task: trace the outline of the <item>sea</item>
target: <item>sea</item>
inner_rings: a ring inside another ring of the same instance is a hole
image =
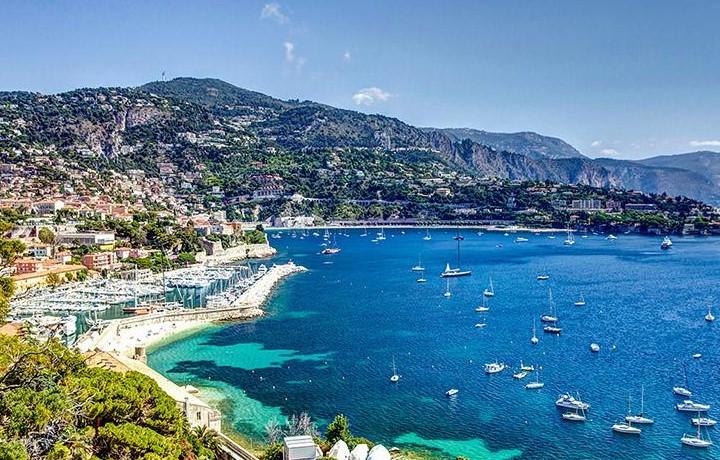
[[[575,234],[575,245],[564,245],[565,233],[493,233],[461,228],[460,267],[473,271],[470,276],[448,280],[440,277],[447,263],[457,266],[457,229],[433,229],[427,242],[425,228],[385,229],[386,240],[374,241],[376,229],[347,229],[333,231],[340,253],[322,256],[322,234],[283,232],[270,240],[279,254],[267,263],[293,261],[310,269],[285,280],[268,300],[266,317],[251,322],[216,325],[153,347],[149,354],[149,365],[179,384],[192,384],[223,411],[225,426],[260,444],[267,421],[307,411],[322,429],[338,413],[349,417],[353,433],[382,444],[421,451],[434,458],[509,459],[659,459],[720,458],[720,445],[703,450],[681,446],[682,433],[695,434],[689,414],[676,411],[672,386],[688,386],[694,401],[712,405],[709,417],[720,418],[720,239],[707,237],[676,237],[671,250],[660,250],[661,238],[620,234],[614,241],[593,233]],[[564,421],[554,401],[566,391],[590,404],[585,423]],[[640,413],[642,403],[644,414],[656,422],[642,427],[641,435],[622,435],[610,430],[630,411]],[[539,317],[554,307],[562,333],[558,336],[543,333]],[[487,299],[488,313],[475,312],[491,279],[495,296]],[[512,378],[522,362],[540,369],[521,380]],[[507,364],[506,371],[487,376],[482,365],[496,361]],[[537,379],[546,384],[541,390],[527,390],[524,385]],[[704,320],[710,306],[716,309],[718,322]],[[720,439],[716,429],[702,430],[702,436]],[[424,284],[411,268],[422,263]],[[393,360],[401,380],[391,384]],[[539,344],[531,344],[535,319]],[[460,390],[453,398],[445,394],[450,387]],[[600,352],[591,352],[590,343],[600,344]],[[541,273],[551,277],[545,281],[536,280]],[[583,296],[585,306],[574,305]],[[529,241],[515,242],[519,235]]]

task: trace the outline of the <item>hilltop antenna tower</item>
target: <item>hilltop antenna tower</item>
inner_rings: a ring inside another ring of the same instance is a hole
[[[161,76],[162,82],[165,82],[166,72],[164,71],[163,70]]]

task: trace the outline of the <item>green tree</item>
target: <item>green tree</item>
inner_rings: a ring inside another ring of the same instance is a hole
[[[52,244],[55,240],[55,235],[50,229],[46,227],[42,227],[38,232],[38,237],[40,241],[46,244]]]
[[[353,437],[350,431],[348,418],[340,413],[334,419],[328,426],[326,430],[325,437],[329,444],[333,444],[341,439],[350,444]]]
[[[58,274],[53,272],[48,275],[47,274],[46,280],[48,285],[52,287],[57,287],[63,282]]]

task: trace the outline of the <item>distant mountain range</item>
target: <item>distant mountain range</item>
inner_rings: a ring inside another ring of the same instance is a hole
[[[167,82],[152,82],[137,88],[121,89],[85,89],[53,96],[24,93],[0,93],[0,120],[18,112],[24,119],[23,139],[27,143],[46,143],[71,149],[88,149],[119,160],[129,151],[136,152],[128,158],[137,163],[148,162],[153,156],[145,150],[158,141],[165,150],[179,137],[209,139],[222,133],[222,139],[207,141],[212,148],[185,147],[165,157],[185,167],[210,159],[224,164],[250,151],[256,160],[279,150],[301,163],[303,152],[337,150],[342,161],[342,149],[363,149],[368,152],[364,160],[370,164],[389,152],[410,168],[421,164],[424,172],[443,165],[472,175],[578,183],[599,187],[611,187],[687,196],[713,203],[720,203],[720,153],[703,152],[657,157],[639,161],[588,158],[563,140],[530,132],[512,133],[494,133],[467,128],[455,129],[418,128],[391,117],[342,109],[309,101],[282,100],[257,92],[246,90],[217,79],[178,78]],[[0,149],[3,145],[3,133],[0,125]],[[112,102],[121,95],[124,103]],[[66,101],[71,98],[73,102],[71,108]]]

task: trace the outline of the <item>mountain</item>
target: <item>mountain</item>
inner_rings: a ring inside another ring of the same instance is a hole
[[[640,163],[648,166],[666,168],[674,168],[692,171],[703,176],[720,188],[720,152],[706,151],[697,151],[688,153],[657,156],[637,161]]]
[[[108,88],[82,89],[54,95],[19,92],[0,93],[0,153],[9,151],[8,161],[22,164],[38,155],[43,161],[33,167],[44,180],[43,187],[92,171],[140,169],[151,175],[159,175],[159,162],[173,163],[183,179],[179,184],[199,192],[212,185],[220,185],[227,195],[249,194],[264,182],[258,175],[269,174],[282,178],[284,188],[309,196],[360,199],[382,198],[404,200],[411,196],[431,196],[434,188],[427,185],[427,178],[464,176],[543,180],[682,195],[713,202],[719,201],[717,186],[700,171],[618,160],[589,160],[562,140],[531,133],[501,134],[472,130],[420,129],[395,118],[341,109],[309,101],[282,100],[215,79],[178,78],[170,81],[149,83],[137,88]],[[208,200],[198,194],[185,199]],[[45,161],[49,154],[62,162]]]
[[[425,128],[429,130],[441,132],[457,142],[468,139],[479,144],[488,146],[499,151],[505,151],[525,155],[535,159],[549,158],[553,159],[564,158],[587,158],[572,146],[561,139],[542,135],[532,132],[502,133],[490,132],[468,128],[447,128],[441,129]]]

